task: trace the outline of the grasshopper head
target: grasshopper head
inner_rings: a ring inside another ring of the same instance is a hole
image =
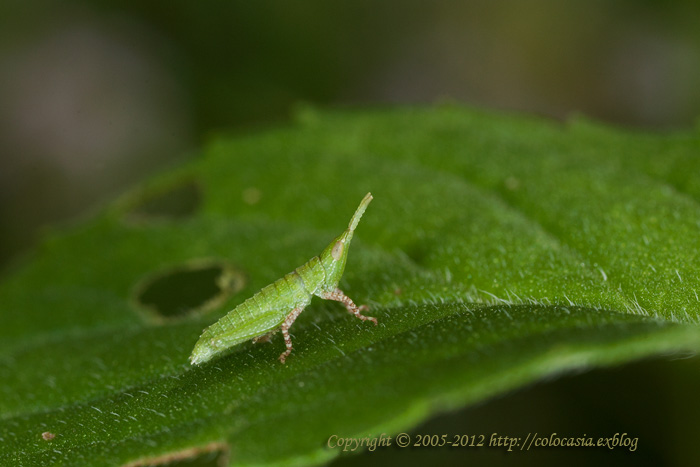
[[[327,290],[331,291],[336,288],[344,272],[348,251],[355,229],[367,207],[373,198],[370,192],[363,199],[352,218],[346,230],[329,244],[320,255],[320,259],[326,273],[326,279],[325,284]]]

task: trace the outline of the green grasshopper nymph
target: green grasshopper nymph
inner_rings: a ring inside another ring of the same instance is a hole
[[[376,318],[365,316],[360,312],[368,309],[367,305],[358,306],[337,287],[344,271],[349,247],[355,230],[366,208],[373,198],[369,192],[361,202],[345,231],[328,245],[319,256],[314,257],[306,263],[253,295],[212,325],[205,329],[195,346],[190,357],[191,364],[196,365],[206,362],[227,349],[252,338],[255,342],[268,340],[280,328],[286,344],[286,350],[278,357],[283,364],[292,350],[292,344],[289,329],[295,320],[310,302],[314,295],[323,299],[341,302],[351,314],[362,320],[370,320],[376,325]]]

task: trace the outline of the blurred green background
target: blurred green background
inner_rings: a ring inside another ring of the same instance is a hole
[[[157,170],[186,158],[214,132],[239,131],[287,121],[292,109],[301,102],[322,106],[369,106],[433,102],[447,99],[483,107],[519,111],[565,119],[574,112],[622,125],[663,128],[693,125],[700,112],[700,4],[691,0],[661,1],[479,1],[469,2],[371,1],[206,1],[194,2],[25,0],[0,2],[0,263],[4,263],[34,242],[40,226],[82,213]]]
[[[284,124],[299,104],[363,107],[454,101],[479,107],[533,113],[561,120],[577,113],[618,125],[660,131],[697,125],[700,107],[700,3],[691,0],[565,1],[552,0],[447,2],[393,1],[191,1],[0,1],[0,271],[8,272],[36,242],[44,226],[84,215],[151,174],[194,156],[198,148],[216,133],[258,131],[267,126]],[[692,397],[699,389],[696,358],[683,362],[641,364],[618,370],[605,370],[524,391],[513,397],[462,412],[440,422],[454,431],[536,431],[534,417],[551,431],[581,433],[586,425],[601,435],[623,430],[644,438],[639,445],[649,463],[682,463],[677,453],[683,439],[688,411],[698,413]],[[487,453],[490,462],[538,463],[549,459],[534,456],[514,458],[498,451]],[[593,454],[580,452],[579,462],[631,460],[630,455]],[[468,453],[431,450],[419,455],[443,456],[445,462]],[[566,455],[571,460],[571,452],[547,451],[546,456]],[[363,455],[364,461],[383,459],[376,453]],[[634,391],[633,404],[623,395]],[[684,381],[680,388],[667,381]]]

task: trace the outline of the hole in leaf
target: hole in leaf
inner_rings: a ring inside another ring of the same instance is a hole
[[[208,260],[204,261],[200,260],[163,271],[148,277],[137,286],[135,296],[138,305],[147,310],[151,316],[160,319],[175,319],[184,317],[195,312],[202,312],[217,307],[231,295],[241,290],[245,281],[242,272],[223,262]]]
[[[221,442],[214,442],[209,444],[185,449],[178,451],[165,454],[160,456],[143,458],[122,465],[122,467],[135,467],[158,466],[181,467],[221,467],[228,464],[230,450],[228,444]]]
[[[201,192],[199,187],[192,179],[175,185],[173,185],[151,192],[142,194],[127,214],[127,219],[133,222],[146,222],[152,220],[182,219],[193,215],[198,209],[201,203]]]
[[[424,266],[428,258],[429,253],[427,247],[425,243],[415,243],[404,248],[404,251],[407,257],[414,263],[419,266]]]

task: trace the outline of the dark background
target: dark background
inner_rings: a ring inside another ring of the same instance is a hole
[[[30,0],[0,2],[0,271],[9,272],[36,243],[46,225],[69,221],[92,211],[139,180],[196,155],[197,149],[215,134],[243,132],[286,123],[297,106],[360,107],[432,103],[449,100],[479,107],[538,114],[562,121],[577,113],[620,126],[663,131],[700,125],[700,3],[692,0],[566,1],[559,0],[446,2],[392,1],[170,1],[64,1]],[[627,433],[640,437],[637,453],[550,449],[534,453],[502,453],[496,450],[462,451],[433,449],[410,451],[385,450],[339,461],[340,466],[361,462],[473,462],[574,464],[634,462],[638,465],[682,464],[697,465],[698,405],[693,399],[699,388],[697,359],[668,362],[646,362],[541,384],[495,401],[435,420],[420,429],[424,433],[486,434],[495,431],[513,435],[544,430],[570,435]]]

